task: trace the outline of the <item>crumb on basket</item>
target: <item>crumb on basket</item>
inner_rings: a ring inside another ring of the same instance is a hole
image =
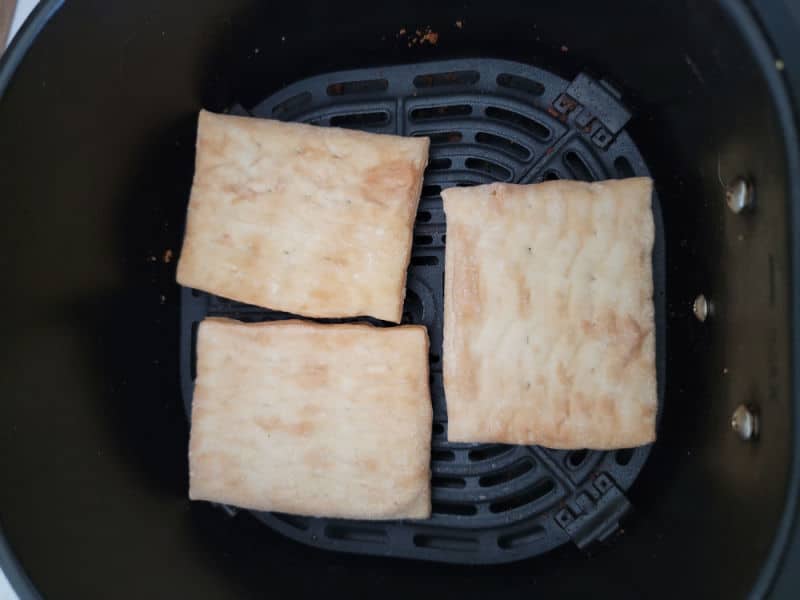
[[[417,45],[422,46],[426,44],[432,46],[438,43],[439,36],[438,32],[434,31],[429,25],[423,28],[414,30],[410,35],[404,27],[400,29],[397,35],[398,38],[405,37],[407,38],[406,42],[408,47],[416,46]]]
[[[438,41],[439,34],[429,29],[424,33],[420,43],[427,41],[430,45],[437,45]]]

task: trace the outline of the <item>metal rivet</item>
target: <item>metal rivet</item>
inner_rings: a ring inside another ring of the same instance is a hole
[[[745,178],[739,177],[732,182],[726,189],[726,202],[731,211],[738,214],[753,206],[753,186]]]
[[[694,314],[699,321],[703,322],[707,319],[711,312],[711,307],[710,303],[703,294],[699,294],[694,301],[693,306],[693,310]]]
[[[731,421],[731,426],[734,431],[743,441],[754,440],[758,437],[759,431],[759,419],[756,411],[744,404],[742,404],[737,407],[732,416]]]

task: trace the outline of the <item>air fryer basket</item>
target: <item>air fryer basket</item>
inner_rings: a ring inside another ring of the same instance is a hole
[[[790,593],[797,557],[797,395],[793,383],[798,338],[791,319],[797,300],[797,133],[788,85],[798,81],[793,56],[779,54],[798,38],[789,4],[623,2],[615,6],[581,0],[562,7],[499,0],[491,3],[263,3],[250,0],[66,4],[45,0],[0,65],[0,190],[4,219],[0,250],[8,283],[0,302],[3,316],[0,517],[7,544],[0,546],[0,561],[23,597],[39,591],[46,597],[261,597],[268,594],[431,595],[529,597],[533,594],[653,596]],[[504,179],[535,181],[542,177],[599,178],[651,172],[662,218],[654,260],[656,288],[663,397],[657,444],[631,453],[570,453],[490,446],[445,446],[441,390],[434,378],[437,430],[434,457],[436,516],[428,523],[362,524],[236,513],[186,499],[188,425],[183,404],[191,389],[192,322],[209,313],[257,319],[282,317],[177,287],[173,278],[193,169],[196,112],[200,107],[390,131],[437,134],[419,215],[406,318],[431,326],[433,365],[439,360],[440,324],[435,319],[446,231],[437,209],[436,186]],[[760,415],[759,439],[744,442],[730,428],[731,415],[742,404]],[[726,206],[725,189],[741,176],[754,185],[755,205],[736,214]],[[708,319],[698,321],[691,307],[700,293],[712,302]],[[500,563],[481,567],[401,559],[397,556],[461,563]],[[552,490],[538,498],[541,475],[552,478]]]
[[[431,150],[414,231],[403,322],[426,325],[430,338],[430,382],[434,413],[432,449],[432,518],[424,521],[364,522],[261,513],[255,516],[265,524],[303,543],[334,550],[460,563],[498,563],[535,556],[571,540],[581,549],[610,537],[631,507],[624,493],[642,469],[651,445],[612,452],[556,451],[543,448],[492,444],[456,444],[447,442],[447,419],[442,376],[442,330],[445,222],[440,191],[445,187],[502,181],[524,183],[563,178],[588,180],[650,175],[642,157],[624,129],[630,117],[612,86],[580,73],[572,83],[528,65],[503,60],[473,59],[444,61],[325,74],[289,85],[248,111],[238,105],[231,108],[235,113],[394,134],[431,137]],[[181,291],[181,383],[188,416],[194,386],[197,326],[205,316],[221,316],[250,321],[296,318],[187,289]],[[655,239],[653,261],[659,389],[663,398],[665,354],[665,260],[660,208],[654,196]]]

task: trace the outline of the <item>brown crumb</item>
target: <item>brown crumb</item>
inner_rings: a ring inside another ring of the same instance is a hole
[[[166,249],[163,255],[162,261],[166,264],[167,264],[171,262],[173,258],[173,251],[170,249]]]
[[[402,36],[406,35],[407,31],[405,28],[401,28],[398,33],[398,36]]]
[[[423,36],[422,40],[423,42],[427,41],[430,45],[436,45],[438,42],[438,38],[439,36],[437,32],[429,31]]]
[[[408,48],[417,45],[421,46],[425,44],[432,45],[436,45],[438,42],[439,36],[438,32],[432,30],[430,26],[427,26],[423,29],[418,29],[408,36],[407,41]],[[405,34],[406,30],[401,28],[401,34],[398,34],[398,37]]]
[[[463,21],[461,20],[457,20],[455,21],[455,25],[458,29],[462,29],[463,27]]]

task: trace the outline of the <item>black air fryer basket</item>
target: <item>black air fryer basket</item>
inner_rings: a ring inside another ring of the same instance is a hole
[[[20,597],[253,597],[297,595],[520,597],[566,595],[641,597],[800,596],[798,512],[798,341],[792,317],[799,299],[797,209],[800,204],[796,93],[800,93],[800,9],[786,2],[582,2],[561,6],[518,2],[410,4],[230,1],[108,3],[43,1],[0,63],[0,198],[4,207],[0,252],[8,279],[1,306],[4,317],[1,412],[0,562]],[[205,316],[227,316],[251,322],[291,317],[178,286],[174,279],[193,170],[196,115],[200,107],[219,112],[431,138],[431,153],[416,221],[403,322],[426,324],[431,338],[430,365],[434,418],[431,462],[433,517],[423,521],[353,521],[245,511],[188,500],[187,448],[197,326]],[[642,175],[653,176],[656,237],[653,258],[659,409],[657,443],[613,452],[551,450],[539,447],[449,443],[441,367],[445,226],[440,193],[443,188],[500,181],[527,183],[556,179],[600,180]]]

